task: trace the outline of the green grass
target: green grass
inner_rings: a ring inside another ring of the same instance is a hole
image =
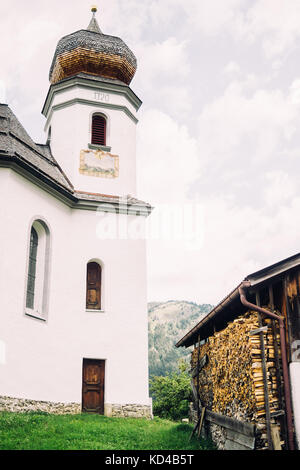
[[[164,420],[157,418],[153,420],[121,418],[112,418],[96,415],[52,415],[44,413],[18,413],[0,412],[0,449],[5,450],[94,450],[200,450],[208,450],[213,448],[210,442],[193,438],[190,442],[189,439],[192,429],[191,425]]]

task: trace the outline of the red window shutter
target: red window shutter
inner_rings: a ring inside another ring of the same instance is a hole
[[[106,145],[106,121],[104,117],[99,115],[94,115],[92,119],[92,144],[101,145]]]
[[[90,262],[87,266],[87,275],[86,298],[86,309],[94,309],[101,310],[101,268],[99,264],[95,262]]]

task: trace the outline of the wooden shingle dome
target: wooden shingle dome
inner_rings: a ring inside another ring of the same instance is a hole
[[[92,9],[93,16],[87,29],[77,31],[64,37],[58,42],[50,70],[49,79],[52,85],[66,78],[82,73],[90,74],[110,79],[117,79],[129,85],[133,78],[136,71],[137,65],[136,57],[124,42],[118,37],[103,34],[95,17],[95,9]]]

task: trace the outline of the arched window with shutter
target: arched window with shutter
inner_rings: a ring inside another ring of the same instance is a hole
[[[96,262],[89,262],[87,265],[86,291],[86,309],[90,310],[101,310],[101,266]]]
[[[98,114],[94,114],[92,118],[92,130],[91,135],[92,133],[91,143],[95,145],[101,145],[106,146],[106,120],[104,116]]]

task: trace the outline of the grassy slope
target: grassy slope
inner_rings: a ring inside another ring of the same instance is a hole
[[[0,449],[37,450],[161,450],[205,450],[211,448],[209,442],[193,439],[189,441],[192,425],[182,424],[156,418],[153,420],[139,419],[109,418],[97,415],[64,415],[60,416],[37,413],[16,413],[0,412]]]

